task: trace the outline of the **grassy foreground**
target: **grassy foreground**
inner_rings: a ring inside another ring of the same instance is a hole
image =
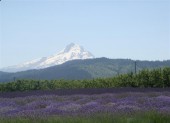
[[[83,116],[76,116],[72,117],[70,116],[64,117],[60,116],[53,116],[45,118],[36,118],[32,119],[28,118],[2,118],[0,119],[0,123],[169,123],[170,121],[170,116],[165,114],[162,114],[154,112],[149,112],[145,113],[140,113],[133,115],[121,115],[105,114],[101,115]]]

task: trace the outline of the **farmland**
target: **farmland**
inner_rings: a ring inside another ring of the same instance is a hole
[[[69,122],[76,123],[93,123],[135,123],[170,123],[170,90],[169,86],[170,74],[170,68],[163,68],[165,69],[143,70],[136,74],[131,73],[120,75],[116,77],[110,78],[101,78],[89,80],[50,80],[52,81],[44,80],[40,81],[36,80],[18,80],[14,82],[6,83],[1,83],[0,88],[0,122],[5,123],[15,122],[18,123],[43,123],[41,122],[48,123],[58,122],[61,123]]]
[[[47,91],[43,93],[43,91],[39,91],[25,92],[11,92],[11,98],[9,93],[7,92],[0,95],[0,118],[2,122],[63,122],[116,122],[140,122],[138,121],[149,123],[155,122],[168,123],[170,114],[170,88],[164,89],[144,89],[122,88],[118,89],[111,88],[113,89],[86,89],[68,90],[64,93],[60,92],[65,90],[51,91]]]

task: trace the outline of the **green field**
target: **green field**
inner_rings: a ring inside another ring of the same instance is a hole
[[[161,114],[154,112],[150,112],[143,114],[141,113],[133,115],[112,115],[107,114],[91,116],[85,117],[87,116],[81,117],[83,116],[66,117],[62,117],[54,116],[46,118],[35,118],[31,119],[27,118],[1,118],[0,122],[3,123],[169,123],[170,121],[170,117],[169,115]]]

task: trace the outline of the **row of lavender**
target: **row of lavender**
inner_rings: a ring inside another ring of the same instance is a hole
[[[66,95],[75,95],[79,94],[88,95],[98,94],[111,93],[121,93],[134,92],[132,93],[139,92],[145,93],[156,92],[170,92],[170,88],[138,88],[126,87],[123,87],[119,88],[84,88],[68,89],[63,89],[47,90],[40,90],[28,91],[24,91],[8,92],[0,92],[0,98],[6,98],[23,97],[35,95],[37,96],[48,95],[57,95],[61,96]]]
[[[73,115],[90,115],[98,113],[122,113],[127,114],[131,113],[140,112],[150,111],[152,110],[157,111],[161,113],[165,113],[170,115],[170,92],[150,92],[146,93],[142,92],[128,92],[126,93],[110,93],[104,94],[82,95],[67,95],[63,96],[53,95],[31,96],[24,97],[6,98],[0,98],[0,117],[18,117],[16,116],[23,117],[46,117],[56,115],[72,116]]]

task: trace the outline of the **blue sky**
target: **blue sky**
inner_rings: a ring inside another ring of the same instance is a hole
[[[72,42],[81,45],[95,55],[95,57],[122,58],[126,58],[144,60],[163,60],[170,59],[170,0],[95,0],[1,0],[0,5],[0,68],[3,67],[13,65],[37,58],[51,55],[56,53],[62,49],[68,44]]]

